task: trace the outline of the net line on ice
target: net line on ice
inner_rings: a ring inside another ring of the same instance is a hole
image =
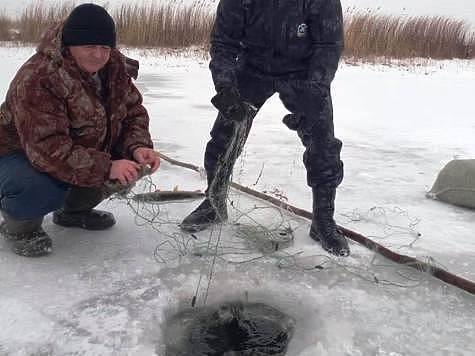
[[[230,204],[235,211],[238,217],[225,224],[220,224],[209,229],[202,243],[195,234],[190,235],[182,232],[172,234],[164,233],[163,224],[171,224],[176,225],[178,221],[171,221],[147,216],[140,208],[134,207],[137,222],[142,220],[141,225],[152,223],[153,228],[167,239],[159,244],[154,251],[155,260],[159,263],[164,264],[175,262],[180,262],[185,258],[193,257],[203,258],[204,263],[200,275],[197,292],[206,274],[208,283],[204,288],[209,291],[214,269],[212,266],[218,261],[226,264],[241,265],[263,261],[272,262],[280,269],[310,272],[317,272],[337,270],[344,271],[353,276],[368,282],[384,286],[394,286],[404,288],[417,287],[427,280],[428,275],[415,273],[409,266],[399,266],[389,263],[383,263],[373,254],[369,260],[347,262],[341,259],[325,254],[317,254],[305,256],[298,250],[291,252],[281,249],[272,249],[268,236],[278,235],[285,231],[292,235],[293,231],[281,210],[275,207],[256,206],[246,211],[242,211],[234,204]],[[255,211],[271,209],[280,217],[279,221],[271,226],[265,226],[251,217]],[[231,228],[235,238],[231,241],[221,242],[223,227]],[[256,224],[251,225],[239,224],[239,219],[247,217]],[[391,279],[380,276],[391,270],[398,278]],[[436,266],[437,262],[428,256],[424,262]],[[404,231],[404,226],[393,226],[393,227]],[[207,293],[203,297],[206,302]],[[261,238],[265,234],[267,238]]]
[[[191,304],[196,304],[200,291],[204,290],[200,297],[205,306],[212,282],[215,263],[241,265],[263,261],[272,262],[280,269],[318,273],[339,270],[370,283],[382,286],[392,286],[404,288],[412,288],[420,285],[429,278],[429,274],[419,274],[414,271],[410,262],[401,266],[382,262],[375,253],[366,259],[356,259],[345,260],[325,254],[305,255],[297,249],[282,249],[270,240],[282,242],[281,235],[286,235],[289,239],[293,239],[293,233],[307,224],[300,222],[296,227],[292,227],[282,208],[265,204],[257,204],[244,211],[232,198],[228,198],[228,205],[233,211],[233,219],[227,223],[214,226],[199,236],[175,230],[179,222],[170,218],[167,214],[167,209],[161,209],[159,204],[150,204],[134,200],[134,190],[126,196],[122,196],[128,206],[134,212],[136,225],[150,227],[161,234],[165,239],[156,246],[154,253],[155,260],[160,264],[179,263],[188,258],[202,258],[199,281]],[[376,237],[384,239],[395,234],[409,236],[409,242],[401,246],[411,246],[421,237],[416,228],[419,220],[412,217],[401,208],[387,209],[380,207],[374,207],[365,212],[355,211],[341,215],[351,221],[374,221],[375,216],[379,218],[376,222],[384,232]],[[268,210],[278,220],[270,224],[260,222],[253,216]],[[148,176],[143,181],[141,190],[152,192],[158,188]],[[422,263],[438,268],[442,267],[433,259],[427,256]],[[230,229],[233,239],[222,241],[223,228]],[[391,224],[391,214],[401,216],[405,223]],[[171,225],[173,233],[167,232],[167,225]],[[245,219],[251,223],[241,223]],[[388,272],[395,273],[388,277]]]
[[[450,273],[437,264],[433,257],[427,257],[422,261],[412,257],[400,254],[366,237],[341,226],[340,228],[348,238],[389,259],[404,266],[413,268],[419,271],[435,277],[475,295],[475,283]],[[185,236],[181,232],[166,233],[158,227],[168,224],[176,226],[178,222],[174,222],[169,219],[160,218],[160,211],[158,207],[154,208],[147,207],[148,214],[153,216],[143,219],[143,212],[139,213],[139,209],[134,208],[127,196],[123,195],[130,207],[134,210],[137,224],[148,224],[153,226],[155,230],[168,238],[167,240],[157,246],[154,255],[157,262],[166,263],[170,260],[163,258],[162,253],[171,248],[177,250],[179,258],[190,255],[190,245],[193,251],[196,247],[193,240],[197,240],[196,235]],[[232,170],[233,162],[228,157],[224,157],[227,169],[221,170],[221,176],[229,182],[225,191],[215,189],[210,192],[219,201],[219,194],[226,194],[230,186],[237,190],[267,201],[279,209],[285,210],[295,215],[311,219],[313,215],[309,212],[295,207],[287,203],[268,195],[240,185],[231,181],[230,177]],[[398,234],[409,233],[414,236],[413,240],[408,244],[398,247],[411,247],[420,238],[420,234],[414,232],[414,228],[419,219],[412,219],[400,208],[393,209],[401,215],[405,215],[411,222],[405,227],[389,224],[387,220],[380,224],[387,230],[385,234],[389,231],[393,236]],[[170,158],[158,152],[161,158],[172,164],[203,173],[202,169],[191,164],[181,162]],[[243,139],[235,151],[229,151],[233,154],[232,159],[236,158],[239,154],[245,141],[245,136],[237,135]],[[362,220],[361,214],[355,211],[345,216],[351,221]],[[373,215],[385,216],[384,208],[374,207],[369,210]],[[218,255],[219,243],[217,243],[213,257],[212,267],[218,258],[229,263],[223,257]],[[267,257],[271,254],[267,251],[261,256],[254,257],[242,263],[253,262]],[[297,266],[299,263],[285,263],[280,266]],[[380,282],[376,275],[369,279],[379,284]],[[150,187],[155,186],[149,177]],[[322,269],[322,265],[316,265],[316,269]],[[208,280],[208,289],[212,281]],[[245,125],[241,125],[241,129],[245,129]],[[297,254],[289,258],[295,259]],[[231,206],[236,209],[231,200]],[[144,221],[138,223],[137,219]],[[344,267],[340,262],[339,267]],[[208,239],[212,239],[211,233]],[[249,241],[249,235],[245,238]],[[265,227],[261,232],[266,231]],[[202,253],[198,255],[207,255]],[[395,283],[400,286],[400,283]]]
[[[378,206],[374,206],[363,212],[357,209],[347,213],[338,214],[346,219],[347,223],[364,222],[372,224],[381,229],[381,234],[375,235],[366,234],[365,236],[370,239],[375,237],[379,240],[386,240],[391,237],[396,238],[399,236],[407,236],[411,237],[411,241],[394,247],[400,248],[405,247],[412,248],[416,242],[421,239],[422,235],[416,228],[420,222],[419,218],[411,216],[407,211],[397,206],[391,208],[387,208]],[[396,224],[390,221],[389,220],[404,219],[406,223]]]
[[[250,129],[251,129],[253,119],[258,111],[251,105],[246,105],[246,115],[242,121],[226,121],[232,130],[232,134],[225,150],[218,154],[211,180],[208,185],[207,192],[207,196],[218,217],[219,221],[227,221],[228,216],[227,211],[227,200],[233,173],[233,169],[236,161],[243,149]],[[222,234],[222,225],[217,225],[218,235],[216,239],[215,250],[211,257],[211,262],[205,295],[204,296],[203,304],[206,305],[207,300],[212,281]],[[200,286],[198,284],[197,291],[193,298],[195,301],[198,296],[198,290]],[[209,241],[211,241],[214,227],[209,234]],[[210,251],[209,248],[205,251]]]
[[[340,226],[346,237],[354,241],[384,257],[403,266],[409,267],[421,272],[425,273],[427,278],[431,276],[441,280],[449,284],[475,295],[475,282],[469,280],[449,272],[432,257],[426,257],[422,260],[412,257],[397,253],[387,248],[363,235],[349,229]],[[293,206],[275,198],[236,183],[231,182],[230,186],[238,191],[246,193],[266,201],[274,206],[301,217],[311,219],[311,213],[305,210]],[[202,174],[204,169],[192,164],[179,161],[172,158],[162,153],[158,153],[162,159],[172,164],[189,169]],[[173,239],[187,241],[181,245],[191,242],[192,237],[184,239],[183,236],[177,238],[177,234],[167,234]],[[165,240],[164,245],[170,242]],[[160,250],[160,245],[156,247]],[[325,254],[324,258],[329,258]],[[373,282],[378,283],[375,279]],[[156,256],[160,254],[155,253]]]

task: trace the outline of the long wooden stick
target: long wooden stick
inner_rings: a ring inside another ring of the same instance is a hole
[[[429,274],[449,284],[475,295],[475,283],[462,277],[451,273],[443,269],[412,257],[405,255],[399,254],[368,238],[342,226],[338,226],[345,236],[356,242],[398,264],[403,264],[418,270]],[[233,182],[231,182],[231,187],[235,189],[266,201],[278,207],[288,211],[294,214],[312,220],[312,213],[306,210],[293,206],[261,192],[252,189]],[[158,153],[161,158],[172,164],[199,172],[203,171],[197,166],[191,164],[178,161],[167,156],[162,153]]]

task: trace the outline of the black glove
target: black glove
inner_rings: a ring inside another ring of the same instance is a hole
[[[289,129],[296,131],[299,127],[300,122],[301,120],[301,116],[294,114],[289,114],[285,115],[282,121]]]
[[[211,99],[211,103],[217,108],[224,117],[230,120],[237,121],[241,121],[245,119],[247,115],[247,108],[245,103],[241,99],[239,93],[237,89],[233,87],[226,87],[220,90],[219,90],[217,94]]]

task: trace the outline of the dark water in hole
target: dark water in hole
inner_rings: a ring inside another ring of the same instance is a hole
[[[179,312],[169,320],[165,329],[166,356],[248,356],[285,355],[288,344],[293,334],[294,322],[291,318],[273,307],[260,303],[227,302],[222,304],[184,310]]]

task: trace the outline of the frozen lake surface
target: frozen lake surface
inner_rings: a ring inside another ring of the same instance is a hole
[[[307,236],[310,222],[282,212],[259,200],[232,191],[229,224],[191,236],[180,231],[177,225],[198,203],[194,201],[156,205],[141,205],[129,200],[113,199],[100,205],[115,214],[118,222],[110,231],[88,232],[56,226],[47,215],[44,227],[54,240],[55,250],[49,258],[26,259],[12,254],[2,240],[0,244],[0,355],[164,355],[163,326],[174,313],[190,306],[194,295],[199,305],[246,299],[253,303],[266,302],[297,321],[288,356],[338,355],[473,355],[475,351],[475,297],[425,275],[388,261],[352,242],[350,258],[332,258]],[[337,193],[337,223],[365,234],[393,250],[439,265],[468,279],[475,280],[475,212],[424,198],[443,165],[455,157],[475,158],[473,110],[475,67],[472,61],[435,62],[425,67],[354,66],[342,64],[333,86],[336,134],[344,143],[345,179]],[[209,101],[214,91],[206,61],[168,56],[144,56],[141,50],[129,53],[142,61],[138,84],[151,117],[151,128],[158,150],[177,159],[200,165],[208,135],[216,113]],[[276,97],[271,98],[259,114],[245,150],[235,167],[234,181],[285,198],[293,204],[309,210],[311,197],[301,159],[303,150],[297,136],[280,122],[286,112]],[[205,189],[205,179],[198,174],[164,162],[152,181],[158,189]],[[2,97],[18,67],[33,53],[31,48],[0,48],[3,70],[0,74]],[[279,231],[290,226],[295,238],[293,246],[263,257],[257,244],[265,233]],[[136,189],[137,193],[151,189],[144,181]]]

